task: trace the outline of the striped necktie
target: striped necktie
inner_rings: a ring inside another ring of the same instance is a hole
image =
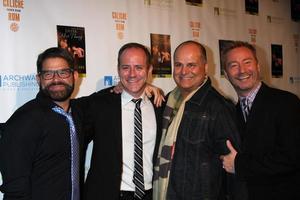
[[[247,121],[250,111],[250,107],[248,98],[244,98],[240,100],[242,101],[241,102],[244,115],[245,122]]]
[[[134,170],[133,181],[135,185],[135,190],[134,194],[135,198],[139,199],[143,199],[145,192],[144,186],[143,165],[143,154],[142,125],[142,121],[140,104],[142,100],[143,99],[135,99],[131,100],[135,103],[134,118]]]
[[[71,200],[78,200],[80,199],[79,182],[79,143],[77,138],[75,126],[73,121],[71,113],[68,113],[66,112],[61,108],[57,106],[52,108],[53,111],[65,117],[69,125],[70,131],[71,152],[71,175],[72,191],[72,195]]]

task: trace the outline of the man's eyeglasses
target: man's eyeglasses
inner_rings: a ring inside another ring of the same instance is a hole
[[[72,74],[74,70],[70,68],[66,68],[68,69],[56,70],[50,70],[40,71],[39,74],[44,80],[49,80],[53,79],[55,74],[59,75],[57,76],[63,79],[69,78],[71,74]]]

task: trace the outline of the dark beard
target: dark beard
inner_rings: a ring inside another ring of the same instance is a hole
[[[52,83],[48,85],[45,88],[41,88],[41,86],[40,86],[40,90],[52,100],[55,101],[62,102],[67,100],[72,95],[74,88],[74,84],[70,85],[67,84],[62,82],[57,82],[59,83]],[[49,89],[50,87],[54,85],[64,85],[65,89],[62,91],[55,91],[57,92],[51,91]]]

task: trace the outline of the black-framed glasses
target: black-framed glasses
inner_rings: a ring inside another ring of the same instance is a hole
[[[59,75],[57,76],[63,79],[69,78],[71,74],[72,74],[74,70],[70,68],[65,68],[67,69],[55,70],[50,70],[40,71],[39,74],[44,80],[49,80],[53,79],[55,74]]]

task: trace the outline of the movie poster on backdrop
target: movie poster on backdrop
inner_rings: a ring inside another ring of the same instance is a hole
[[[202,6],[202,0],[186,0],[186,4],[189,5],[196,6],[200,6],[198,7]]]
[[[258,15],[259,9],[259,1],[257,0],[245,0],[245,9],[246,13],[253,15]]]
[[[221,62],[221,54],[224,48],[228,45],[234,42],[231,40],[219,40],[219,49],[220,65],[220,73],[221,77],[224,77],[224,67],[226,67],[222,65],[224,64]]]
[[[300,0],[291,0],[291,16],[292,20],[296,21],[300,21]]]
[[[152,33],[150,34],[151,46],[152,61],[153,69],[153,77],[159,77],[163,78],[167,77],[171,77],[171,52],[170,35],[156,34]]]
[[[85,30],[83,27],[79,27],[67,26],[57,25],[57,35],[58,47],[60,47],[68,50],[73,56],[75,60],[75,66],[78,70],[80,77],[85,77],[86,75],[86,61],[85,40]]]
[[[272,77],[275,78],[279,78],[283,76],[283,62],[282,45],[275,44],[271,44],[271,59]]]

